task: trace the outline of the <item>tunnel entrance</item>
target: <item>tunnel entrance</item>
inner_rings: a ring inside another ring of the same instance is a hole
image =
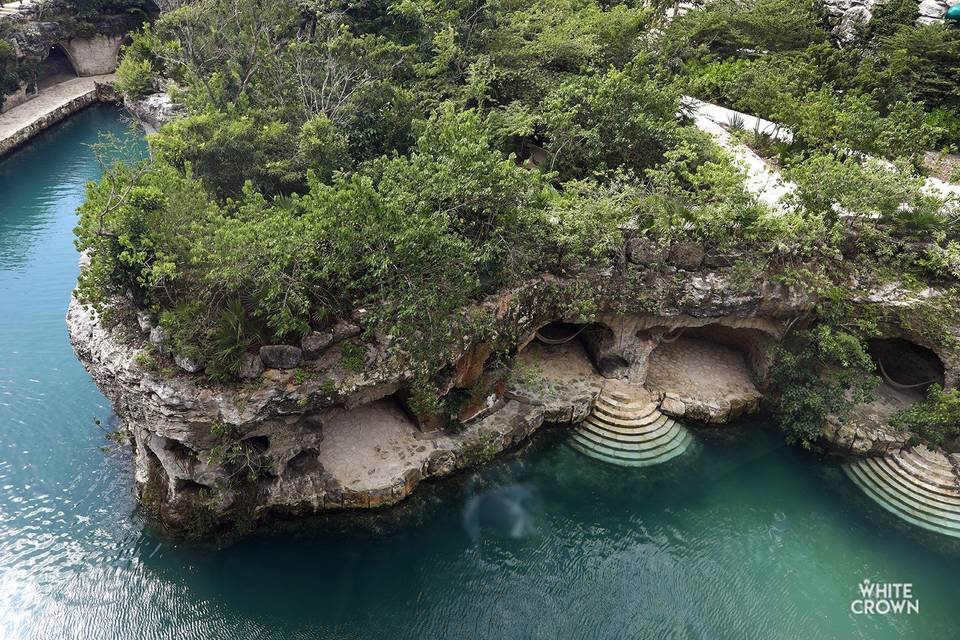
[[[52,46],[46,59],[39,63],[36,74],[36,86],[41,91],[55,85],[79,77],[61,45],[57,44]]]
[[[613,377],[629,365],[627,359],[615,349],[615,334],[611,328],[601,323],[584,324],[555,321],[541,327],[535,334],[535,342],[550,350],[566,353],[571,356],[574,352],[585,357],[592,363],[591,367],[605,377]]]
[[[875,338],[868,342],[869,352],[876,366],[876,372],[887,385],[901,392],[913,392],[924,397],[932,384],[943,385],[945,380],[945,368],[939,357],[931,350],[901,338]]]

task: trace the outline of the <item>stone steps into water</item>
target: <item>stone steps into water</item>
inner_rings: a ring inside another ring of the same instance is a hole
[[[917,496],[938,503],[948,505],[955,505],[960,509],[960,497],[952,496],[928,485],[918,481],[913,487]],[[865,459],[865,466],[870,468],[876,474],[881,474],[887,477],[890,482],[899,482],[898,469],[890,465],[897,465],[888,457],[874,457]]]
[[[888,511],[917,526],[954,537],[960,537],[960,492],[951,463],[944,455],[921,446],[902,450],[882,457],[864,458],[844,465],[844,471],[868,496]]]
[[[634,426],[641,420],[645,418],[656,419],[659,413],[657,405],[652,403],[640,407],[636,409],[620,408],[615,409],[598,402],[594,407],[594,413],[602,415],[606,418],[609,423],[627,426]]]
[[[612,424],[601,416],[594,414],[588,415],[587,422],[594,426],[606,432],[618,434],[625,436],[633,436],[655,430],[661,427],[666,417],[658,412],[657,415],[642,419],[633,425]]]
[[[620,466],[639,467],[663,463],[685,452],[692,442],[692,437],[686,428],[671,418],[661,413],[644,389],[609,382],[601,392],[589,417],[575,428],[569,442],[574,449],[596,459]]]
[[[628,441],[623,436],[613,437],[608,434],[589,429],[577,430],[573,437],[582,441],[589,441],[599,446],[620,451],[653,452],[658,451],[674,440],[683,437],[683,428],[671,419],[672,426],[643,434],[639,434]]]

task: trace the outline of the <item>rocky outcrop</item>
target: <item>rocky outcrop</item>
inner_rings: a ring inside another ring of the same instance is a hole
[[[811,310],[816,300],[802,289],[767,280],[746,287],[733,281],[730,268],[703,268],[682,275],[670,264],[643,266],[627,262],[620,273],[600,272],[569,280],[546,275],[477,303],[499,330],[482,341],[468,334],[450,358],[445,387],[452,425],[409,415],[405,407],[413,374],[408,355],[394,347],[389,337],[361,336],[359,326],[344,320],[310,334],[298,345],[267,346],[245,355],[239,383],[215,384],[202,375],[188,373],[204,363],[179,361],[148,317],[129,312],[129,328],[108,329],[96,313],[72,301],[67,324],[77,354],[114,407],[135,447],[135,476],[141,502],[155,510],[164,522],[181,527],[198,520],[222,522],[238,516],[257,521],[274,514],[302,514],[331,509],[384,506],[405,498],[423,478],[443,475],[485,460],[526,438],[544,423],[580,423],[593,409],[594,402],[607,380],[623,380],[636,385],[651,384],[651,366],[667,357],[654,396],[663,414],[703,423],[722,423],[757,408],[765,382],[767,354],[796,321]],[[916,326],[928,297],[887,289],[867,294],[858,302],[882,307],[880,316],[888,326]],[[575,341],[556,346],[542,345],[537,332],[548,323],[583,326]],[[882,451],[882,436],[850,437],[836,428],[832,441],[850,451]],[[701,362],[730,357],[729,379],[712,385],[698,379]],[[958,347],[915,335],[936,348],[950,381],[957,378]],[[495,364],[517,350],[516,362],[542,373],[508,377]],[[567,302],[571,292],[589,291],[595,302],[588,317]],[[671,352],[694,354],[691,366],[671,376]],[[553,349],[553,361],[543,359],[547,348]]]
[[[398,386],[407,373],[387,367],[355,374],[334,368],[326,379],[298,379],[292,372],[267,369],[258,383],[212,386],[197,377],[173,370],[153,369],[146,362],[143,336],[121,338],[119,333],[106,328],[96,313],[73,300],[66,321],[77,354],[114,407],[130,437],[135,451],[135,476],[140,500],[170,526],[187,527],[198,522],[246,518],[257,521],[269,514],[304,514],[326,509],[367,508],[390,505],[406,497],[424,478],[446,475],[458,469],[477,464],[524,440],[546,421],[584,414],[591,398],[587,393],[572,406],[506,399],[498,404],[497,411],[477,420],[461,432],[421,438],[413,425],[375,410]],[[352,424],[349,419],[359,407],[372,412],[365,423]],[[325,446],[330,436],[340,441],[337,447]],[[241,472],[249,482],[235,482]],[[373,427],[373,434],[364,434],[365,427]]]
[[[872,18],[873,9],[878,0],[824,0],[824,9],[833,28],[833,32],[840,41],[847,42],[853,40]]]
[[[944,0],[922,0],[919,4],[918,10],[919,14],[917,22],[921,24],[926,24],[943,23],[946,12],[953,3]]]
[[[145,127],[149,133],[156,132],[165,124],[185,114],[186,110],[184,106],[174,102],[166,92],[158,92],[139,98],[132,98],[124,95],[124,105]]]

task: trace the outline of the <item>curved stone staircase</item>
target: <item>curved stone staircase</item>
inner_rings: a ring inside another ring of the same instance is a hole
[[[941,453],[932,451],[922,446],[900,450],[890,455],[864,458],[844,465],[844,471],[867,495],[884,508],[912,524],[953,537],[960,537],[960,490],[957,475],[949,459]]]
[[[686,428],[671,418],[661,413],[657,404],[644,389],[630,386],[609,383],[604,386],[596,401],[592,412],[585,421],[576,426],[570,441],[571,446],[579,452],[599,460],[620,466],[639,467],[663,463],[685,452],[692,442],[692,437]]]

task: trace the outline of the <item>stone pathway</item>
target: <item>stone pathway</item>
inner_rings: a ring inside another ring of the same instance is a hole
[[[696,111],[694,123],[699,129],[712,135],[719,145],[730,152],[741,165],[746,174],[745,187],[762,202],[782,213],[789,209],[783,199],[796,189],[796,185],[785,179],[761,157],[745,145],[734,139],[725,127],[734,117],[743,121],[743,129],[747,131],[759,130],[786,142],[792,141],[793,134],[791,130],[771,121],[702,101],[685,95],[682,102]],[[933,176],[927,176],[922,188],[925,193],[941,198],[954,200],[947,203],[947,210],[956,213],[960,208],[956,201],[960,196],[960,185],[951,183]],[[885,161],[885,166],[891,171],[895,170],[893,164]]]
[[[746,175],[745,182],[746,189],[764,203],[781,213],[785,213],[789,209],[783,200],[796,189],[795,184],[786,180],[754,151],[735,139],[723,125],[727,125],[734,117],[740,118],[746,131],[758,130],[788,142],[792,135],[790,131],[778,127],[775,123],[750,115],[738,112],[692,98],[686,96],[683,103],[696,109],[695,126],[703,131],[712,135],[717,143],[732,154]]]
[[[44,90],[35,98],[0,115],[0,156],[22,144],[41,131],[95,101],[97,84],[111,84],[115,78],[113,74],[72,79]]]
[[[690,338],[679,338],[675,342],[662,344],[651,354],[649,371],[646,386],[655,391],[710,398],[755,393],[756,389],[749,370],[741,353],[732,348],[712,342]]]
[[[3,17],[16,14],[25,9],[30,5],[33,4],[33,0],[21,0],[23,1],[10,2],[6,2],[0,5],[0,17]]]

